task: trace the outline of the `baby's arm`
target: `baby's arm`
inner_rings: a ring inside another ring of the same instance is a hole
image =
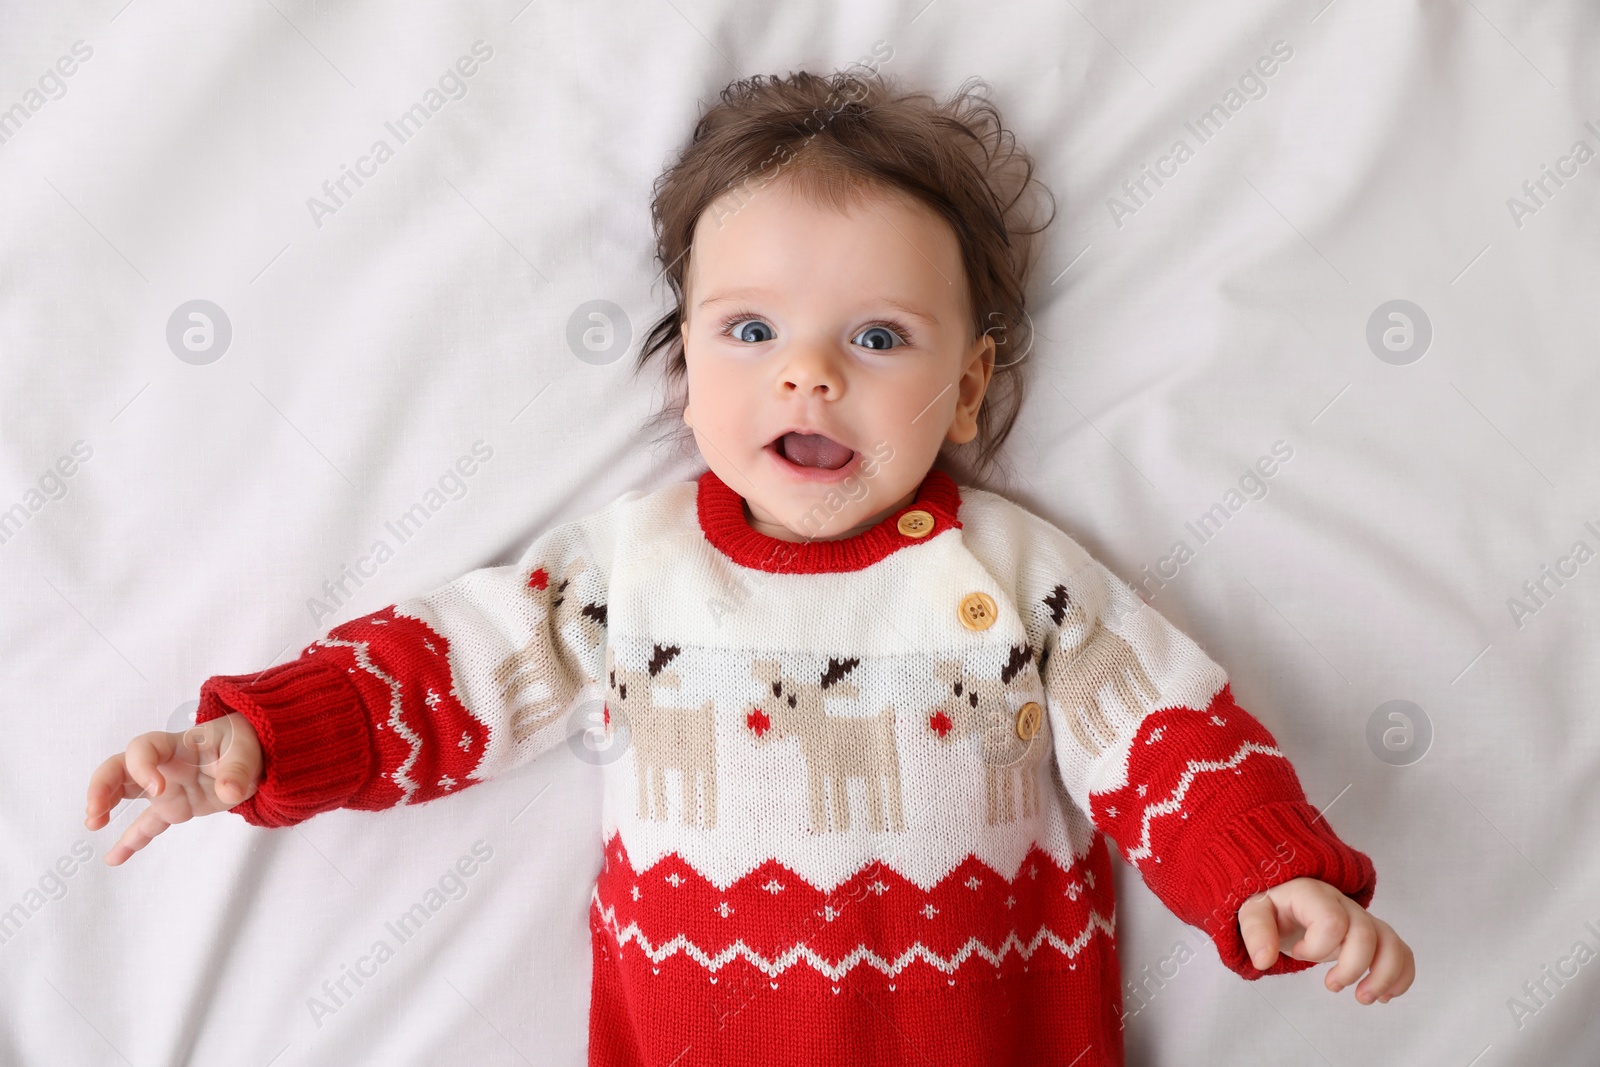
[[[136,796],[165,776],[167,785],[106,858],[117,864],[171,824],[214,811],[235,810],[252,825],[280,828],[338,807],[373,810],[437,799],[517,766],[561,742],[564,714],[583,685],[598,680],[604,655],[606,590],[614,514],[633,494],[627,494],[596,514],[549,531],[534,541],[516,564],[473,571],[442,587],[335,627],[292,661],[250,674],[213,676],[203,684],[192,737],[204,736],[214,751],[211,759],[184,758],[181,734],[144,734],[100,766],[91,780],[88,826],[98,828],[117,799]]]
[[[1326,982],[1337,990],[1372,964],[1373,975],[1358,992],[1397,995],[1410,983],[1411,953],[1390,929],[1365,913],[1377,880],[1369,857],[1345,844],[1307,801],[1293,768],[1263,725],[1235,703],[1225,672],[1187,637],[1066,536],[1050,526],[1051,537],[1021,582],[1045,654],[1041,672],[1058,765],[1069,793],[1171,910],[1212,937],[1225,964],[1246,978],[1303,970],[1317,960],[1340,958]],[[1279,953],[1280,938],[1288,938],[1289,953]]]

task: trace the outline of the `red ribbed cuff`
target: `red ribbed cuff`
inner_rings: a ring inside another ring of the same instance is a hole
[[[285,827],[342,805],[364,785],[374,760],[365,713],[356,688],[336,669],[302,658],[257,673],[211,677],[203,683],[195,722],[202,723],[235,711],[243,715],[256,731],[263,752],[264,778],[255,794],[232,809],[254,826]]]
[[[1253,806],[1191,847],[1183,868],[1194,880],[1194,901],[1202,909],[1194,920],[1213,940],[1224,964],[1247,979],[1304,970],[1316,964],[1282,955],[1268,970],[1257,969],[1250,960],[1237,923],[1237,910],[1248,897],[1298,877],[1311,877],[1330,884],[1365,907],[1371,902],[1377,880],[1371,858],[1341,841],[1314,807],[1303,801],[1278,801]]]

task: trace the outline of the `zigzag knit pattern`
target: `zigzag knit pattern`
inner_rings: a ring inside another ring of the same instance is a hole
[[[712,473],[649,493],[635,492],[535,539],[516,564],[474,571],[437,589],[336,627],[290,662],[253,674],[214,676],[203,685],[198,721],[240,711],[261,736],[267,774],[257,794],[235,809],[254,826],[284,827],[338,807],[374,810],[435,800],[588,738],[602,748],[604,861],[592,895],[591,1063],[607,1065],[923,1061],[939,1064],[1121,1064],[1120,979],[1108,839],[1176,915],[1206,932],[1231,970],[1257,979],[1238,934],[1236,909],[1248,896],[1299,875],[1324,879],[1366,906],[1376,883],[1369,858],[1343,843],[1306,800],[1292,767],[1262,724],[1235,703],[1225,671],[1063,532],[1000,496],[956,483],[935,468],[909,504],[862,533],[830,541],[784,542],[750,528],[741,499]],[[1310,966],[1282,956],[1271,974]]]
[[[780,980],[837,985],[859,969],[877,974],[877,987],[893,992],[901,985],[954,984],[969,961],[987,977],[1002,971],[1027,971],[1042,948],[1051,952],[1050,965],[1074,961],[1095,934],[1113,936],[1108,860],[1103,851],[1063,872],[1041,849],[1030,852],[1016,878],[1010,881],[971,856],[933,887],[924,890],[883,864],[866,867],[830,892],[823,892],[770,860],[725,889],[716,888],[682,860],[672,856],[642,873],[633,871],[620,839],[613,839],[607,850],[605,886],[619,890],[615,902],[595,893],[599,918],[622,948],[637,945],[640,965],[655,969],[679,954],[703,968],[714,985],[719,975],[748,967],[776,987]],[[666,916],[687,917],[686,922],[659,923]],[[651,898],[672,898],[664,907]]]

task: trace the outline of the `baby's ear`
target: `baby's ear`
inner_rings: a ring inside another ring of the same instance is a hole
[[[981,359],[981,364],[978,369],[982,374],[986,387],[992,375],[999,357],[998,346],[992,327],[975,340],[972,356]]]
[[[958,404],[952,424],[945,438],[955,444],[966,444],[978,435],[977,417],[992,376],[996,354],[996,343],[992,334],[987,331],[976,339],[970,349],[958,383]]]

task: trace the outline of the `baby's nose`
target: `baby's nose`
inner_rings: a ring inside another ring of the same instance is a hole
[[[797,392],[808,395],[819,395],[833,400],[843,393],[844,383],[836,355],[826,350],[825,346],[812,344],[797,351],[783,368],[781,379],[785,391],[791,393]]]

